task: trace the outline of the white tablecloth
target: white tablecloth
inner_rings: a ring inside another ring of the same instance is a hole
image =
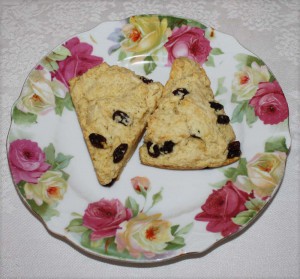
[[[161,0],[146,1],[138,0],[127,1],[109,0],[100,1],[94,0],[65,1],[53,0],[35,1],[1,0],[1,52],[0,63],[1,67],[0,116],[1,139],[0,152],[0,181],[1,187],[0,198],[0,255],[0,278],[300,278],[299,264],[299,224],[300,182],[299,175],[300,119],[299,115],[300,109],[299,76],[300,50],[299,44],[300,24],[299,18],[300,0],[236,0],[220,1],[193,0],[188,1],[178,0],[169,1]],[[280,83],[287,98],[290,110],[290,126],[292,137],[292,148],[288,158],[286,172],[280,190],[267,210],[252,227],[237,238],[220,246],[203,257],[197,257],[157,267],[140,268],[112,264],[89,258],[64,242],[52,237],[38,220],[23,205],[13,185],[6,160],[6,139],[10,123],[10,109],[17,98],[27,75],[39,59],[57,45],[73,35],[89,29],[104,21],[126,18],[130,15],[144,13],[171,14],[195,19],[233,36],[242,44],[265,61]]]

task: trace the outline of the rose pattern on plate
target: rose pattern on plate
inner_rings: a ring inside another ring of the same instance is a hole
[[[210,66],[214,67],[214,55],[224,54],[220,48],[212,48],[209,41],[214,38],[212,29],[205,26],[193,20],[168,16],[142,15],[140,16],[131,16],[128,20],[121,28],[116,28],[114,32],[109,35],[108,39],[116,43],[107,50],[109,55],[118,52],[118,61],[129,60],[130,63],[144,63],[144,71],[146,75],[150,74],[156,69],[157,63],[161,63],[164,56],[167,60],[166,66],[171,66],[173,62],[177,57],[184,56],[192,59],[202,65]]]
[[[212,49],[209,40],[204,37],[205,33],[203,29],[195,27],[185,26],[184,25],[179,28],[175,27],[173,30],[171,35],[168,40],[164,45],[168,53],[168,65],[172,65],[173,61],[178,57],[184,56],[189,58],[197,62],[202,65],[207,61],[209,54]]]
[[[249,105],[253,107],[256,116],[258,116],[261,121],[265,124],[270,124],[272,125],[277,124],[287,119],[289,113],[288,110],[288,105],[282,90],[278,82],[276,80],[272,82],[261,82],[258,84],[258,88],[255,94],[249,102]]]
[[[282,90],[279,84],[262,60],[254,56],[240,53],[235,56],[235,59],[240,63],[236,66],[239,70],[234,75],[232,83],[232,96],[231,101],[236,104],[231,120],[232,123],[238,122],[241,123],[245,117],[247,124],[251,127],[259,118],[265,125],[271,125],[278,124],[284,121],[288,118],[288,105]]]
[[[218,189],[214,191],[210,194],[206,201],[201,207],[202,211],[195,216],[196,221],[208,222],[206,228],[208,232],[219,233],[224,237],[228,236],[238,231],[250,222],[264,206],[280,183],[284,172],[286,158],[288,151],[285,137],[273,137],[268,139],[265,145],[264,153],[258,153],[249,161],[245,158],[240,159],[237,167],[229,167],[224,170],[225,180],[217,183],[213,186]]]
[[[24,85],[21,96],[13,110],[12,118],[16,124],[32,124],[37,122],[38,116],[44,115],[51,111],[60,116],[62,115],[64,109],[73,110],[73,106],[69,92],[69,80],[73,78],[81,75],[89,69],[102,63],[104,58],[92,55],[93,50],[93,46],[85,42],[81,42],[78,37],[74,37],[56,48],[48,55],[43,58],[40,63],[30,74]]]
[[[211,232],[221,232],[222,236],[226,236],[235,232],[239,230],[239,226],[232,221],[232,218],[236,216],[241,212],[246,210],[245,204],[250,198],[249,194],[238,189],[231,181],[227,181],[225,185],[221,188],[217,190],[213,190],[213,193],[209,195],[204,205],[200,206],[203,211],[195,216],[195,220],[208,222],[207,230]]]
[[[45,154],[41,149],[36,142],[32,142],[31,140],[23,140],[19,139],[12,142],[9,147],[8,156],[9,164],[14,182],[17,184],[22,180],[31,183],[37,183],[39,177],[51,167],[50,164],[46,163],[46,158]]]
[[[135,177],[131,179],[132,187],[135,193],[143,197],[145,202],[141,209],[139,204],[134,198],[129,196],[126,200],[124,206],[118,198],[109,200],[103,198],[96,202],[90,203],[82,216],[77,213],[73,214],[79,218],[72,219],[66,228],[66,232],[81,233],[81,244],[85,247],[98,253],[122,258],[139,259],[143,258],[148,259],[172,253],[172,250],[178,250],[185,246],[185,241],[184,236],[192,229],[193,222],[181,228],[177,225],[173,225],[167,220],[163,219],[161,213],[151,214],[148,213],[156,204],[162,200],[162,189],[158,192],[152,195],[152,203],[149,208],[145,208],[145,204],[148,196],[151,190],[149,178],[144,177]]]
[[[92,45],[85,42],[80,42],[79,37],[74,37],[63,44],[63,47],[69,50],[70,55],[68,55],[64,60],[57,60],[58,68],[53,71],[53,77],[60,81],[68,88],[69,86],[69,80],[73,78],[81,75],[91,68],[100,64],[103,62],[103,58],[98,56],[92,55],[93,49]]]
[[[9,144],[8,159],[9,164],[14,182],[21,195],[26,199],[26,201],[31,208],[46,221],[50,220],[54,216],[59,216],[59,212],[55,208],[66,192],[68,187],[67,181],[69,176],[63,169],[68,166],[72,156],[61,153],[55,154],[55,149],[52,143],[50,144],[42,150],[37,143],[28,139],[18,139],[13,141]]]
[[[91,240],[94,241],[102,238],[111,237],[115,235],[117,230],[122,222],[127,220],[132,217],[132,211],[128,208],[124,207],[122,203],[117,199],[107,200],[102,198],[100,201],[89,204],[84,214],[83,219],[83,226],[84,226],[92,230],[91,236]]]

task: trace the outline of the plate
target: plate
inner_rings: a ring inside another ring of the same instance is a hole
[[[104,22],[91,30],[71,37],[41,59],[27,77],[20,96],[12,108],[12,121],[7,143],[8,158],[13,180],[17,191],[24,202],[53,235],[60,237],[79,250],[98,259],[129,263],[154,263],[183,258],[183,255],[202,255],[243,231],[257,219],[273,198],[282,180],[291,140],[288,125],[288,107],[283,91],[271,71],[262,60],[239,44],[236,39],[194,20],[170,16],[149,14],[133,16],[119,21]],[[104,62],[129,68],[138,74],[165,84],[168,79],[172,63],[178,56],[186,56],[196,61],[205,68],[217,100],[223,104],[235,131],[237,138],[241,143],[242,155],[239,161],[231,165],[219,168],[194,171],[175,171],[148,167],[140,164],[137,149],[118,180],[111,188],[103,187],[98,183],[69,94],[69,80]]]

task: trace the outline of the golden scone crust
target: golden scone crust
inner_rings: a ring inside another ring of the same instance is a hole
[[[111,185],[119,176],[126,163],[130,158],[136,147],[144,131],[148,118],[157,106],[158,101],[161,97],[163,88],[161,84],[157,82],[145,82],[133,72],[128,69],[117,66],[110,66],[103,62],[102,64],[91,69],[81,76],[75,78],[70,81],[70,94],[77,114],[84,138],[90,154],[99,182],[103,185]]]
[[[240,145],[238,141],[235,141],[235,134],[229,122],[229,118],[225,113],[223,106],[214,99],[214,95],[210,86],[210,81],[206,74],[204,69],[197,63],[187,58],[182,57],[175,60],[172,66],[170,77],[164,89],[162,98],[157,109],[149,119],[144,139],[144,143],[140,149],[140,159],[143,164],[156,167],[171,169],[199,169],[223,166],[230,164],[238,160],[240,155]]]

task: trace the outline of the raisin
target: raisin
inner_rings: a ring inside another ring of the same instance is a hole
[[[174,148],[175,143],[171,141],[167,141],[163,143],[165,144],[160,148],[160,152],[164,154],[167,154],[172,152],[173,150],[173,146]]]
[[[220,110],[222,110],[224,108],[222,104],[215,102],[208,102],[210,103],[210,107],[217,111]]]
[[[131,124],[131,122],[130,118],[125,112],[118,110],[114,112],[112,117],[115,122],[123,124],[125,126],[127,126]]]
[[[239,141],[235,141],[228,144],[228,153],[227,158],[231,158],[238,157],[241,155],[240,144],[240,142]]]
[[[91,143],[94,147],[103,149],[104,148],[104,144],[106,144],[106,138],[103,136],[99,134],[95,133],[91,133],[89,136],[89,139]]]
[[[158,145],[154,144],[154,146],[152,142],[147,142],[146,146],[147,144],[147,147],[148,153],[151,157],[156,158],[160,155],[160,151]]]
[[[228,124],[230,122],[230,118],[226,115],[218,115],[217,119],[217,123],[222,124]]]
[[[121,144],[114,150],[113,155],[113,162],[115,163],[119,163],[124,157],[125,153],[126,153],[128,148],[128,144],[123,143]]]
[[[185,96],[185,95],[189,94],[189,91],[187,89],[183,88],[178,88],[172,92],[175,96],[179,96],[181,97],[180,100],[183,100]]]
[[[103,185],[102,186],[106,187],[110,187],[114,184],[117,179],[118,178],[115,178],[111,180],[112,181],[107,184]]]
[[[151,79],[149,79],[143,76],[138,77],[146,84],[152,83],[154,81]]]

